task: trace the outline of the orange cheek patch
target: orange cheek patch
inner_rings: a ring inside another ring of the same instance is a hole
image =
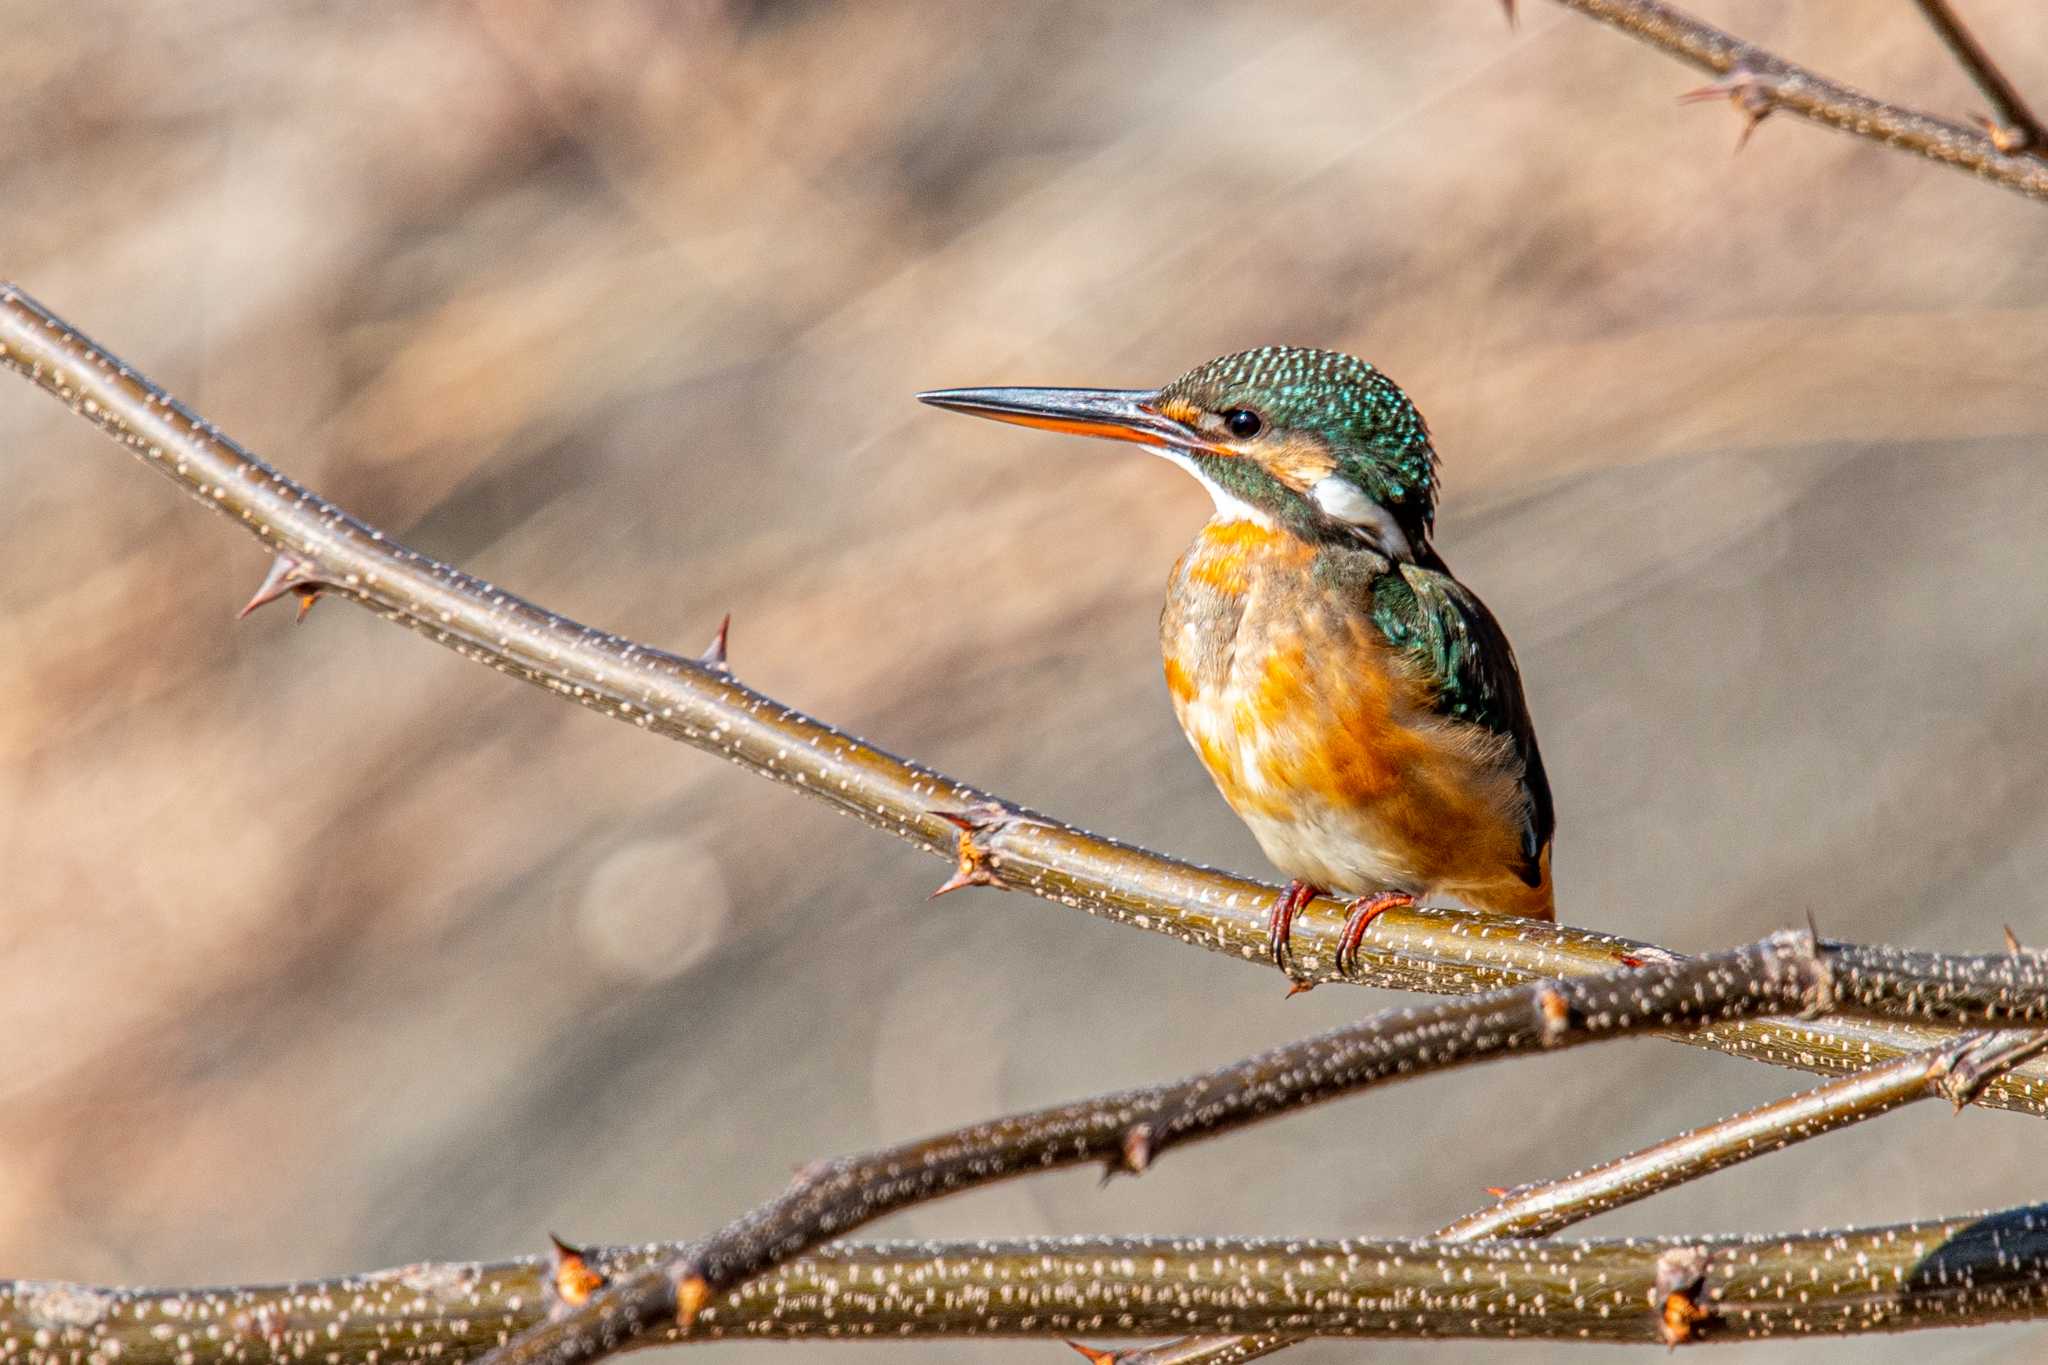
[[[1268,471],[1285,483],[1300,491],[1306,490],[1336,470],[1336,460],[1321,440],[1299,436],[1293,436],[1276,443],[1269,443],[1259,449],[1257,459]]]

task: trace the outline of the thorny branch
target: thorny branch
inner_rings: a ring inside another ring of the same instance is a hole
[[[2048,151],[2048,135],[2019,92],[1947,0],[1917,0],[1924,15],[1991,104],[1992,116],[1983,121],[1986,133],[2001,151],[2026,152],[2038,157]]]
[[[742,1216],[671,1262],[649,1267],[554,1322],[536,1328],[487,1358],[487,1365],[582,1365],[631,1346],[673,1318],[687,1325],[718,1295],[830,1239],[898,1209],[1009,1178],[1072,1165],[1102,1163],[1109,1173],[1141,1173],[1169,1148],[1390,1081],[1497,1058],[1761,1014],[1842,1012],[1960,1024],[2048,1023],[2048,958],[2023,953],[1964,958],[1817,941],[1811,934],[1786,932],[1747,947],[1680,962],[1619,969],[1596,976],[1540,982],[1460,1000],[1388,1009],[1365,1020],[1183,1080],[1005,1117],[879,1151],[812,1165],[781,1196]]]
[[[2048,1048],[2048,1032],[2005,1031],[1972,1035],[1953,1046],[1933,1050],[1854,1074],[1707,1125],[1573,1175],[1500,1192],[1500,1202],[1452,1221],[1433,1235],[1451,1242],[1550,1236],[1576,1223],[1736,1165],[1926,1099],[1947,1098],[1960,1112],[1971,1094],[1990,1077]],[[1304,1339],[1285,1335],[1187,1337],[1151,1346],[1093,1353],[1098,1365],[1233,1365],[1272,1354]]]
[[[792,1262],[706,1306],[689,1329],[667,1323],[646,1344],[722,1339],[1103,1335],[1244,1331],[1318,1336],[1672,1342],[1672,1321],[1684,1322],[1684,1340],[1713,1343],[1785,1335],[1846,1335],[2031,1319],[2048,1306],[2048,1205],[1974,1216],[1832,1232],[1694,1239],[1560,1241],[1077,1239],[1043,1241],[840,1245]],[[0,1365],[227,1365],[265,1359],[336,1365],[451,1365],[544,1320],[560,1303],[547,1262],[533,1257],[512,1262],[436,1264],[276,1287],[132,1290],[32,1281],[0,1282]],[[658,1246],[589,1253],[597,1275],[626,1273],[674,1250]]]
[[[1721,78],[1710,90],[1731,96],[1753,124],[1779,110],[1965,170],[2034,199],[2048,199],[2048,162],[2000,144],[1998,136],[1869,96],[1742,40],[1659,0],[1556,0],[1562,5],[1617,29]]]
[[[259,1342],[281,1357],[319,1347],[331,1363],[493,1350],[497,1365],[567,1364],[658,1341],[744,1335],[1249,1331],[1255,1336],[1195,1338],[1103,1359],[1153,1363],[1251,1359],[1310,1335],[1534,1337],[1678,1343],[1790,1332],[1858,1332],[2037,1315],[2048,1302],[2048,1219],[2039,1207],[1944,1223],[1788,1238],[1514,1244],[1726,1166],[1941,1092],[1960,1106],[1989,1084],[2007,1107],[2042,1108],[2041,1083],[1999,1084],[2008,1068],[2048,1046],[2048,1034],[1978,1034],[1900,1056],[1941,1030],[1899,1031],[1873,1049],[1852,1025],[1809,1027],[1809,1070],[1842,1070],[1853,1047],[1893,1061],[1567,1178],[1518,1190],[1425,1241],[1365,1243],[1126,1241],[814,1248],[833,1234],[905,1205],[1032,1170],[1092,1161],[1137,1174],[1169,1146],[1421,1071],[1644,1031],[1680,1032],[1764,1013],[1833,1011],[1939,1024],[2048,1020],[2048,974],[2033,957],[1946,958],[1783,937],[1703,960],[1574,930],[1494,927],[1420,909],[1389,925],[1402,944],[1369,948],[1353,980],[1454,991],[1626,961],[1643,969],[1544,983],[1419,1010],[1398,1010],[1189,1080],[1023,1115],[806,1171],[788,1193],[697,1245],[559,1257],[550,1275],[537,1262],[429,1267],[276,1290],[124,1291],[28,1282],[0,1285],[0,1361],[235,1360]],[[302,617],[321,593],[348,596],[471,657],[797,786],[936,852],[951,842],[959,871],[940,891],[971,885],[1012,886],[1247,957],[1245,895],[1255,910],[1267,889],[1084,834],[877,751],[729,681],[723,625],[710,653],[691,661],[587,629],[401,547],[268,468],[26,298],[0,285],[0,362],[29,376],[277,549],[268,576],[242,613],[292,594]],[[2048,173],[2042,125],[1945,0],[1918,2],[1994,107],[1985,135],[1842,87],[1653,0],[1559,0],[1711,71],[1754,124],[1779,109],[1961,167],[2035,198],[2048,198]],[[1786,1063],[1783,1034],[1738,1027],[1701,1042]],[[1305,921],[1303,946],[1327,959],[1332,925]],[[1781,1289],[1799,1271],[1806,1289],[1792,1308]]]
[[[51,393],[207,505],[237,520],[276,556],[258,597],[323,593],[351,599],[459,653],[621,720],[726,758],[958,864],[973,881],[986,881],[1245,960],[1264,961],[1272,887],[1085,833],[893,756],[751,690],[735,679],[718,644],[711,659],[690,659],[586,627],[402,546],[271,468],[16,288],[0,283],[0,362]],[[1308,978],[1457,995],[1527,980],[1600,971],[1628,961],[1675,961],[1678,955],[1642,942],[1584,930],[1424,907],[1389,910],[1376,921],[1346,978],[1333,968],[1344,906],[1321,898],[1297,919],[1293,937],[1297,971]],[[1955,1040],[1952,1030],[1832,1019],[1735,1023],[1685,1035],[1683,1041],[1795,1069],[1840,1075]],[[1998,1078],[1976,1102],[2038,1114],[2048,1112],[2048,1073],[2033,1065]]]

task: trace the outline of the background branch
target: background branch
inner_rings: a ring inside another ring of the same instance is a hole
[[[1265,1329],[1312,1336],[1557,1339],[1644,1343],[1665,1340],[1659,1277],[1675,1261],[1705,1259],[1692,1338],[1708,1342],[1788,1335],[1847,1335],[2027,1319],[2048,1304],[2048,1205],[1877,1228],[1758,1237],[1509,1242],[1120,1239],[843,1245],[797,1260],[708,1305],[687,1332],[670,1325],[655,1340],[1093,1335]],[[136,1290],[33,1281],[0,1282],[0,1335],[9,1365],[118,1361],[123,1365],[223,1365],[260,1355],[351,1365],[419,1365],[467,1360],[506,1335],[539,1323],[558,1302],[542,1259],[418,1265],[378,1273],[278,1286]],[[589,1252],[592,1269],[614,1275],[674,1251],[660,1246]]]
[[[1947,0],[1918,0],[1919,7],[1934,29],[1981,90],[1992,107],[1991,126],[1985,131],[2002,151],[2030,153],[2039,156],[2048,142],[2048,137],[2019,92]]]
[[[991,882],[1244,960],[1263,962],[1271,887],[1079,831],[885,752],[743,686],[727,671],[579,624],[402,546],[261,462],[132,369],[12,286],[0,285],[0,364],[31,379],[211,508],[233,517],[283,560],[284,572],[271,586],[347,597],[469,658],[618,719],[711,752],[977,872]],[[1383,914],[1358,954],[1355,983],[1439,993],[1464,993],[1542,977],[1601,971],[1627,960],[1675,958],[1653,944],[1577,929],[1419,907]],[[1686,1035],[1685,1041],[1776,1065],[1838,1075],[1954,1041],[1953,1031],[1916,1025],[1819,1020],[1734,1023]],[[1296,922],[1297,966],[1314,980],[1331,981],[1343,906],[1322,898]],[[2048,1112],[2048,1077],[2037,1064],[1999,1077],[1977,1102],[2037,1114]],[[963,812],[964,831],[932,808]]]
[[[2048,199],[2048,162],[2003,149],[1986,133],[1876,98],[1818,74],[1727,33],[1659,0],[1556,0],[1561,5],[1606,24],[1728,81],[1728,91],[1743,98],[1753,120],[1779,110],[1961,169],[2035,199]]]

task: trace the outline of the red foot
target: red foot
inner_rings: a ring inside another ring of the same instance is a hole
[[[1322,892],[1317,888],[1297,879],[1291,881],[1286,889],[1274,902],[1269,921],[1269,953],[1275,966],[1292,979],[1291,927],[1296,914]],[[1312,987],[1312,983],[1304,984],[1296,979],[1296,988],[1290,995]]]
[[[1358,898],[1349,904],[1349,911],[1339,942],[1336,957],[1336,967],[1340,974],[1349,975],[1355,965],[1357,951],[1368,928],[1379,915],[1391,909],[1416,905],[1416,899],[1411,893],[1389,890]]]

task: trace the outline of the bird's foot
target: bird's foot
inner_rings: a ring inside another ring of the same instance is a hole
[[[1294,976],[1291,946],[1291,932],[1293,920],[1302,909],[1321,893],[1319,889],[1295,878],[1274,902],[1270,913],[1268,947],[1273,964],[1295,983],[1290,995],[1312,988],[1313,982],[1304,982]]]
[[[1340,936],[1336,957],[1336,968],[1340,974],[1349,976],[1356,963],[1357,951],[1368,928],[1379,915],[1391,909],[1408,907],[1417,904],[1415,896],[1403,891],[1387,890],[1360,897],[1349,903],[1347,918]]]

